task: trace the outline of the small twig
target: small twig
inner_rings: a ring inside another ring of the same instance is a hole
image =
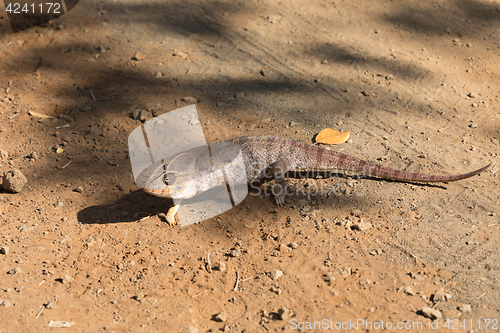
[[[245,279],[241,280],[241,282],[244,282],[254,278],[254,276],[250,276],[252,277],[249,277]]]
[[[436,307],[440,302],[441,301],[437,301],[437,304],[436,302],[432,308],[433,309],[437,308]]]
[[[236,274],[236,282],[233,290],[236,291],[238,290],[238,286],[240,278],[239,273],[239,271],[237,271]]]
[[[36,318],[38,318],[42,312],[46,307],[46,305],[44,304],[39,312],[36,316]]]
[[[65,128],[70,127],[70,124],[66,124],[62,126],[57,126],[56,129]]]
[[[15,117],[19,115],[19,113],[14,114],[13,116],[9,117],[9,119],[13,119]]]
[[[487,294],[485,293],[481,294],[477,299],[479,299],[483,297],[483,296]]]
[[[210,258],[209,256],[209,252],[207,252],[207,256],[208,270],[209,273],[212,274],[212,270]]]
[[[62,169],[66,168],[72,161],[69,161],[67,164],[60,168]]]
[[[96,101],[96,99],[91,89],[89,89],[91,95],[94,101]]]
[[[199,293],[192,296],[192,298],[197,297],[208,291],[209,290],[205,290],[205,291]]]
[[[42,280],[39,285],[39,286],[43,284],[45,281],[46,280]]]

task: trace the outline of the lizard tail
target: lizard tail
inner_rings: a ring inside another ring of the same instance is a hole
[[[400,181],[423,182],[448,182],[460,180],[474,176],[480,173],[490,167],[491,163],[481,168],[471,172],[455,175],[430,175],[407,172],[385,167],[366,161],[341,154],[338,157],[338,164],[341,170],[345,167],[344,171],[351,172],[358,175],[364,175],[371,177]]]

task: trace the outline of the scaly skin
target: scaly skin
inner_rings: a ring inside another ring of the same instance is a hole
[[[282,187],[275,196],[276,205],[284,204],[286,184],[284,174],[291,170],[322,171],[333,171],[367,176],[377,178],[411,182],[446,182],[455,181],[471,177],[487,169],[491,164],[471,172],[457,175],[427,175],[402,171],[385,167],[343,154],[282,137],[268,136],[252,136],[233,139],[228,141],[241,149],[248,182],[264,178],[269,170],[274,176],[277,186]],[[206,154],[185,153],[178,156],[165,168],[161,166],[153,173],[145,187],[145,191],[156,196],[178,199],[187,199],[192,197],[197,193],[226,183],[222,170],[223,166],[230,182],[235,180],[231,168],[227,168],[224,163],[230,164],[235,155],[233,150],[227,149],[219,151],[219,159],[224,162],[213,170],[206,167],[209,163]],[[167,219],[169,223],[176,223],[174,218],[180,203],[168,210]]]

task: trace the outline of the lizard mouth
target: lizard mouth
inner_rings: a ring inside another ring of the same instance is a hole
[[[156,196],[163,197],[167,197],[171,198],[173,197],[168,189],[158,189],[144,188],[145,192]]]

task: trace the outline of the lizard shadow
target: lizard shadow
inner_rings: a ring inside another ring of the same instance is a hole
[[[172,204],[172,200],[153,196],[140,189],[122,196],[114,202],[110,204],[97,205],[84,208],[77,213],[77,219],[80,223],[87,224],[98,224],[119,223],[136,222],[144,217],[157,214],[160,207],[165,207],[165,212]]]
[[[77,213],[77,218],[80,223],[87,224],[100,224],[137,222],[144,217],[156,215],[162,212],[166,213],[173,204],[173,199],[157,197],[149,194],[140,189],[121,197],[113,203],[100,205],[91,206],[83,209]],[[326,179],[332,178],[357,179],[364,179],[389,182],[404,183],[421,186],[446,189],[446,186],[434,184],[391,180],[365,176],[353,176],[341,173],[335,174],[328,172],[309,172],[307,176],[302,175],[297,171],[288,171],[284,177],[294,179],[315,179],[319,178]],[[259,190],[260,186],[273,180],[269,178],[264,178],[250,183],[248,195],[250,196],[261,193]],[[220,186],[207,191],[211,199],[216,203],[222,202],[227,199],[220,198],[220,193],[226,188]],[[204,198],[194,197],[189,199],[189,203],[198,203],[205,200],[206,196]],[[184,205],[188,201],[183,201]]]
[[[149,194],[139,189],[121,197],[111,204],[107,204],[91,206],[83,209],[77,213],[77,219],[80,223],[87,224],[101,224],[118,223],[137,222],[142,218],[156,215],[160,213],[166,213],[169,208],[173,206],[173,199],[158,197]],[[220,193],[223,193],[224,187],[220,186],[204,192],[210,196],[210,200],[216,203],[221,203],[228,199],[220,198]],[[182,201],[183,204],[191,203],[192,204],[206,201],[206,196],[202,197],[195,197]]]
[[[409,184],[417,186],[426,187],[446,189],[448,188],[446,186],[434,183],[429,183],[409,181],[396,180],[381,178],[374,177],[365,175],[351,175],[344,173],[340,172],[316,171],[307,171],[307,175],[305,175],[300,171],[290,171],[285,174],[285,178],[302,179],[332,179],[339,178],[359,180],[360,179],[364,179],[376,181],[381,181],[395,183],[402,183]]]

